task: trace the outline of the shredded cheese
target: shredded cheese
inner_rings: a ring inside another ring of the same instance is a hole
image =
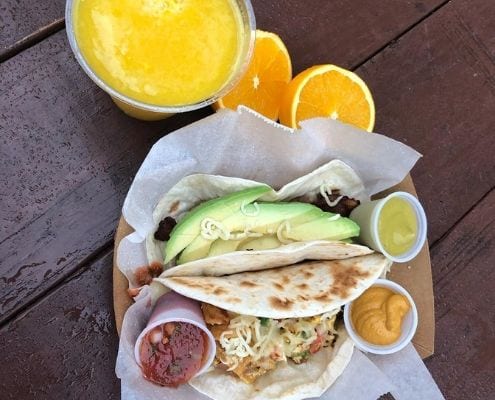
[[[208,240],[215,240],[219,238],[225,240],[229,240],[230,236],[229,230],[225,228],[221,222],[214,220],[210,218],[206,218],[202,220],[200,225],[202,237]]]
[[[339,202],[344,196],[342,195],[338,196],[334,201],[331,201],[329,197],[329,193],[331,196],[332,192],[332,189],[326,184],[322,184],[320,187],[320,193],[325,200],[329,207],[333,207],[337,205]]]
[[[293,242],[285,236],[283,235],[284,231],[288,233],[290,232],[290,222],[288,221],[283,221],[279,226],[276,233],[277,237],[277,238],[281,243],[286,244]]]
[[[279,320],[267,319],[262,323],[260,318],[240,315],[234,317],[230,322],[227,330],[221,334],[219,342],[227,359],[222,361],[229,366],[229,371],[236,369],[242,359],[251,356],[254,362],[269,357],[276,361],[281,361],[291,358],[301,360],[308,356],[311,344],[321,335],[323,346],[331,344],[335,335],[334,323],[338,309],[316,317],[284,319]]]
[[[264,234],[251,231],[249,226],[245,227],[244,232],[232,232],[224,226],[221,222],[214,220],[210,218],[206,218],[201,221],[200,227],[201,229],[201,235],[204,239],[211,240],[221,239],[224,240],[239,240],[244,239],[250,237],[260,237]]]

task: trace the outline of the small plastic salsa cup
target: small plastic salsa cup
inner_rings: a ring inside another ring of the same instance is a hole
[[[119,91],[105,82],[91,67],[83,55],[76,39],[74,19],[74,5],[78,0],[67,0],[65,14],[67,35],[72,49],[78,62],[89,77],[102,89],[109,95],[118,107],[128,115],[138,119],[151,121],[163,119],[173,114],[191,111],[210,105],[226,94],[235,86],[246,70],[250,62],[254,46],[256,28],[255,17],[250,0],[231,0],[232,6],[236,7],[240,15],[242,21],[240,21],[243,38],[237,61],[228,80],[226,80],[221,88],[209,97],[197,102],[191,104],[175,105],[157,105],[143,102],[129,96]]]
[[[384,287],[396,293],[406,297],[410,305],[410,309],[403,319],[401,327],[401,336],[393,343],[386,345],[378,345],[370,343],[362,338],[355,329],[351,317],[351,311],[353,302],[349,303],[344,306],[344,324],[349,335],[359,349],[363,351],[382,355],[395,353],[401,350],[411,342],[417,329],[418,323],[418,312],[414,301],[411,296],[404,287],[392,281],[385,279],[378,279],[372,286]]]
[[[410,261],[420,252],[426,240],[427,228],[427,219],[423,208],[418,199],[409,193],[399,191],[391,194],[381,199],[362,203],[351,212],[350,218],[359,224],[360,228],[360,239],[368,246],[375,250],[380,252],[392,261],[401,263]],[[411,246],[404,253],[392,255],[388,252],[383,244],[379,234],[379,221],[380,215],[386,203],[393,198],[399,198],[407,202],[411,208],[416,220],[417,231],[415,239]]]
[[[176,335],[176,350],[182,354],[188,345],[191,350],[197,343],[196,339],[199,334],[204,343],[204,350],[199,363],[197,357],[195,362],[188,360],[191,356],[195,357],[199,356],[190,353],[185,355],[184,360],[178,362],[177,368],[188,367],[193,363],[200,365],[190,378],[206,372],[215,358],[216,350],[216,345],[214,337],[208,329],[204,320],[200,305],[197,301],[187,298],[172,291],[170,291],[161,296],[156,303],[146,327],[140,334],[137,339],[135,344],[134,353],[136,362],[141,368],[145,377],[153,382],[168,386],[177,386],[187,381],[182,381],[176,384],[168,384],[160,383],[146,375],[145,366],[142,359],[142,345],[149,345],[150,335],[168,330],[169,327],[177,329],[180,328],[177,332],[169,332],[169,337],[165,335],[159,337],[158,342],[165,338],[166,343],[163,345],[167,345],[172,335]],[[162,362],[156,362],[156,358],[154,362],[154,367],[164,368]],[[156,376],[159,371],[153,371]],[[167,371],[173,366],[169,365]],[[162,357],[163,353],[158,355]]]

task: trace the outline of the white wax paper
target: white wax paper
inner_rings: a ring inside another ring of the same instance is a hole
[[[122,240],[118,248],[117,263],[126,276],[131,277],[130,285],[135,287],[132,277],[134,269],[147,264],[144,238],[156,229],[152,217],[153,209],[164,194],[183,177],[195,173],[207,173],[244,178],[266,183],[276,189],[329,161],[338,158],[350,165],[360,176],[370,196],[402,181],[420,157],[419,153],[404,144],[378,134],[371,134],[330,119],[319,118],[303,122],[300,130],[294,131],[268,120],[241,106],[238,111],[224,110],[170,134],[158,141],[149,152],[134,180],[124,203],[123,215],[135,232]],[[357,350],[343,374],[320,399],[350,398],[357,400],[374,400],[382,394],[391,391],[400,399],[413,399],[418,386],[427,386],[422,393],[434,393],[437,388],[416,352],[412,351],[370,359]],[[142,290],[137,302],[127,310],[122,328],[116,367],[117,376],[122,380],[122,399],[177,400],[205,399],[206,398],[186,384],[177,389],[163,388],[152,384],[143,379],[133,356],[134,341],[145,326],[150,313],[152,300],[151,291],[147,287]],[[395,373],[394,366],[401,364],[408,376]],[[414,377],[412,386],[409,377],[411,373]]]

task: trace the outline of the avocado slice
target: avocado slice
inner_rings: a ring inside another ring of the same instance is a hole
[[[250,204],[221,221],[221,225],[228,231],[232,233],[241,233],[248,229],[249,231],[266,235],[275,234],[281,223],[288,221],[292,225],[302,224],[317,218],[325,214],[322,210],[312,204],[293,202],[287,203],[281,202],[279,203],[260,203],[256,205]],[[181,264],[203,258],[207,256],[214,241],[205,238],[199,233],[197,237],[184,249],[176,264]]]
[[[216,239],[211,245],[208,252],[206,257],[211,257],[231,252],[236,251],[237,247],[246,239],[234,240],[230,240]]]
[[[360,229],[358,224],[348,218],[342,217],[335,219],[333,218],[338,214],[325,213],[321,217],[297,226],[291,226],[291,229],[285,232],[285,236],[289,239],[297,241],[320,240],[340,240],[349,238],[359,236]]]
[[[251,203],[266,193],[272,190],[270,186],[264,185],[232,193],[228,195],[215,199],[210,200],[194,208],[186,214],[182,220],[177,224],[171,232],[169,241],[165,244],[165,252],[166,256],[164,262],[167,263],[171,260],[192,242],[200,233],[200,225],[202,220],[208,217],[215,220],[220,221],[239,211],[242,205],[246,205]]]
[[[276,235],[265,235],[260,237],[250,238],[244,241],[237,247],[237,251],[252,250],[267,250],[277,248],[283,245],[283,243],[279,241]]]
[[[231,232],[244,232],[246,228],[253,232],[264,234],[275,234],[280,224],[285,221],[290,221],[291,224],[300,224],[308,222],[321,216],[323,212],[317,207],[311,204],[298,202],[280,202],[276,203],[258,203],[257,205],[251,204],[234,214],[223,220],[222,225]]]

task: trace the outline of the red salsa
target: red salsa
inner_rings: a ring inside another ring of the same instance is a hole
[[[208,344],[206,334],[199,328],[192,324],[184,322],[170,322],[154,328],[144,336],[140,346],[140,352],[141,368],[145,378],[155,383],[165,386],[173,386],[175,387],[188,381],[199,371],[206,356]]]

